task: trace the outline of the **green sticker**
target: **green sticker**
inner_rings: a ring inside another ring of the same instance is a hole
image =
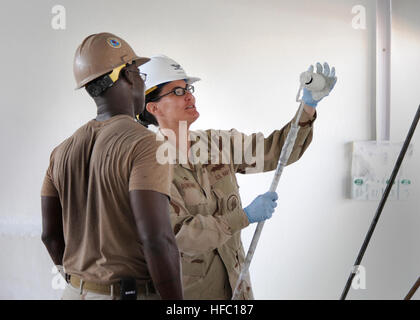
[[[357,179],[353,182],[357,185],[362,185],[363,183],[363,179]]]

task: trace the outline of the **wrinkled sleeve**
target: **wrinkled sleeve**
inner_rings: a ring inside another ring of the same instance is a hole
[[[217,211],[215,215],[203,215],[199,214],[193,215],[189,213],[179,192],[175,184],[172,184],[171,190],[170,215],[171,222],[179,249],[183,253],[191,256],[207,252],[219,247],[231,238],[235,233],[249,225],[249,222],[243,209],[239,208],[224,215],[217,215]]]
[[[149,135],[144,138],[141,143],[138,144],[134,150],[133,155],[132,166],[129,179],[129,191],[136,190],[151,190],[170,196],[170,187],[172,179],[172,173],[173,167],[168,163],[158,163],[157,156],[158,149],[162,144],[161,142],[157,141],[154,135]]]
[[[242,173],[254,173],[271,171],[276,169],[282,148],[293,123],[297,117],[297,113],[294,118],[281,129],[273,131],[266,139],[261,132],[248,135],[239,132],[234,129],[230,130],[231,136],[231,157],[235,159],[233,167],[235,172]],[[291,164],[300,159],[308,147],[312,140],[313,134],[313,122],[316,118],[316,113],[312,119],[307,113],[303,111],[300,121],[299,130],[292,151],[288,160],[287,165]],[[238,153],[237,149],[238,141],[241,141],[243,147],[239,148],[242,154]]]
[[[41,190],[41,196],[59,197],[59,194],[56,187],[54,183],[53,177],[54,157],[54,150],[51,154],[50,158],[50,162],[44,178]]]

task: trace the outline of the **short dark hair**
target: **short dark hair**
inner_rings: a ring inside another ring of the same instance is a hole
[[[158,126],[158,123],[156,119],[151,113],[147,111],[146,107],[145,107],[142,113],[139,116],[140,123],[147,128],[150,124],[157,126]],[[148,104],[146,103],[152,102],[159,101],[159,97],[157,100],[156,98],[161,94],[162,90],[162,89],[168,82],[157,85],[157,88],[152,91],[145,96],[145,106]]]

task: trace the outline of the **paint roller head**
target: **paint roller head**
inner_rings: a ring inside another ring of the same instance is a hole
[[[312,71],[305,71],[307,72],[303,72],[300,76],[300,82],[303,87],[306,88],[311,91],[320,91],[324,89],[326,84],[326,82],[324,78],[321,74],[310,72]]]

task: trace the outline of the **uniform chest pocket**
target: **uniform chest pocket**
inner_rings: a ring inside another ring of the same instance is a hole
[[[183,195],[183,199],[186,205],[189,206],[195,206],[201,204],[206,201],[202,194],[201,190],[200,188],[194,185],[189,187],[184,187],[182,190]]]
[[[206,257],[203,255],[189,256],[181,253],[182,274],[188,276],[190,276],[203,277],[205,274],[207,266]]]
[[[216,198],[218,203],[218,207],[217,214],[221,215],[226,214],[236,209],[241,206],[241,203],[239,193],[239,187],[237,183],[235,175],[231,170],[230,166],[226,165],[215,165],[209,168],[209,178],[211,186],[211,189]]]
[[[209,215],[208,207],[208,203],[206,198],[199,185],[191,183],[191,185],[183,187],[181,192],[186,209],[188,210],[189,214],[194,215],[200,214],[203,215]]]
[[[239,186],[236,179],[235,174],[232,170],[229,165],[225,165],[219,164],[221,165],[211,165],[208,167],[209,175],[209,181],[212,189],[217,189],[224,193],[229,193],[233,190],[238,190]]]
[[[177,188],[182,197],[184,202],[186,206],[194,206],[202,204],[206,202],[206,198],[200,186],[197,182],[186,179],[186,180],[179,183],[177,183]]]

